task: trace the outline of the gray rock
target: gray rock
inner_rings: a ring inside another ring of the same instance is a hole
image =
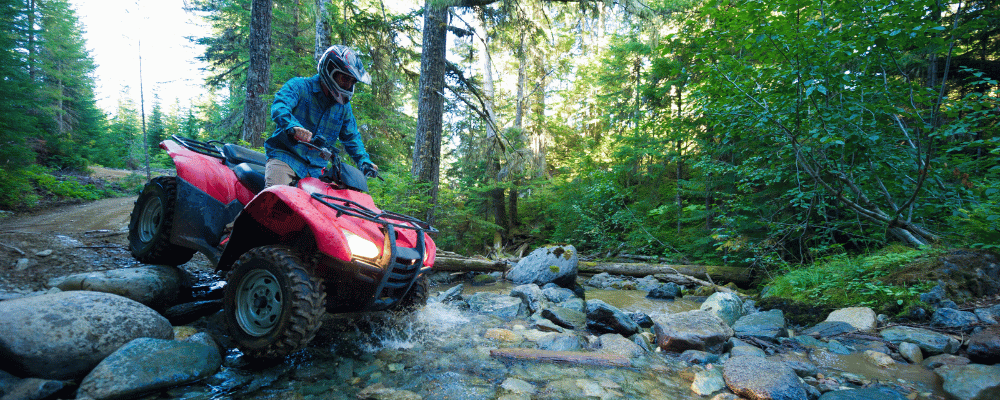
[[[578,299],[575,293],[569,289],[556,286],[548,286],[542,289],[542,294],[547,301],[558,304],[574,298]]]
[[[890,388],[882,386],[864,388],[847,390],[839,390],[828,392],[819,397],[819,400],[907,400],[906,396]]]
[[[168,321],[149,307],[121,296],[105,293],[86,291],[70,291],[23,298],[0,302],[0,344],[0,353],[5,354],[10,371],[20,375],[52,379],[67,379],[80,377],[121,346],[136,338],[145,337],[173,339],[173,329]]]
[[[146,338],[138,338],[120,348],[97,365],[83,380],[77,393],[77,399],[109,399],[135,397],[144,393],[193,382],[206,378],[218,371],[222,363],[221,356],[215,347],[199,343]]]
[[[686,350],[680,354],[679,358],[684,361],[691,364],[705,365],[712,363],[718,363],[720,358],[719,355],[698,350]]]
[[[527,305],[529,313],[534,313],[541,310],[543,296],[541,288],[535,284],[526,284],[513,287],[511,290],[509,296],[519,298]]]
[[[691,386],[691,390],[696,394],[700,396],[707,396],[722,390],[726,388],[726,383],[723,377],[722,369],[718,368],[709,368],[696,372],[694,379]]]
[[[972,362],[983,364],[995,364],[1000,363],[1000,327],[993,326],[975,333],[968,339],[967,350],[968,356]]]
[[[177,267],[161,265],[146,266],[76,274],[50,280],[48,285],[65,291],[84,290],[116,294],[134,300],[151,307],[159,309],[175,304],[181,285],[181,272]]]
[[[20,379],[11,377],[12,379],[0,385],[0,397],[4,400],[10,399],[25,400],[37,400],[54,398],[54,395],[75,386],[69,381],[51,380],[35,378],[30,378]]]
[[[873,332],[877,325],[876,314],[871,308],[865,307],[851,307],[835,310],[829,314],[825,322],[846,322],[858,330],[864,332]]]
[[[766,357],[766,354],[764,350],[755,346],[747,345],[742,346],[734,346],[730,351],[730,357],[748,356],[761,357]]]
[[[723,371],[723,375],[727,385],[733,393],[749,399],[790,400],[801,400],[807,398],[807,391],[792,368],[782,363],[770,361],[762,358],[746,356],[742,357],[734,357],[726,362]]]
[[[982,323],[987,324],[994,325],[1000,323],[1000,304],[991,307],[975,309],[974,313],[979,319]]]
[[[927,358],[920,364],[932,370],[946,365],[959,366],[971,364],[968,358],[950,354],[939,354]]]
[[[961,342],[957,339],[951,336],[919,328],[900,326],[894,326],[881,331],[882,338],[895,344],[903,342],[910,342],[916,344],[928,355],[935,355],[944,353],[953,354],[959,349]]]
[[[681,288],[675,283],[669,282],[649,289],[646,297],[654,299],[663,299],[670,300],[681,297]]]
[[[557,334],[544,335],[537,343],[539,349],[554,351],[579,351],[584,347],[580,337],[572,333]]]
[[[730,293],[716,292],[707,298],[700,306],[700,310],[711,312],[732,327],[738,319],[743,316],[743,302],[736,294]]]
[[[532,283],[543,285],[550,282],[566,288],[573,287],[578,273],[578,258],[576,250],[572,245],[559,245],[543,247],[535,250],[509,270],[507,278],[516,284],[525,284]]]
[[[653,322],[649,315],[645,313],[640,311],[634,312],[626,312],[627,315],[642,328],[650,328],[653,326]]]
[[[775,341],[778,337],[787,337],[788,333],[786,328],[786,324],[782,311],[777,309],[761,312],[741,317],[733,326],[734,334],[738,336],[749,336]]]
[[[541,310],[541,316],[564,328],[571,329],[577,329],[584,328],[587,323],[587,315],[579,311],[567,308],[559,307],[553,307],[555,308]]]
[[[899,351],[902,357],[914,364],[918,364],[922,363],[924,359],[922,353],[922,351],[919,346],[913,343],[907,342],[903,342],[898,345]]]
[[[459,284],[441,293],[434,298],[438,301],[436,302],[447,303],[462,300],[462,292],[464,288],[464,284]]]
[[[733,335],[733,329],[727,324],[712,313],[699,310],[672,314],[652,316],[658,346],[664,351],[678,353],[688,350],[700,350],[715,353],[721,353],[726,343]]]
[[[502,319],[509,321],[526,314],[527,307],[522,300],[518,298],[495,293],[485,292],[480,292],[468,297],[467,301],[471,311],[482,314],[493,315]]]
[[[650,292],[665,285],[653,276],[646,276],[636,279],[636,289],[642,291]],[[675,297],[680,297],[680,288],[681,287],[677,286],[677,291]]]
[[[979,322],[978,317],[973,312],[962,311],[950,308],[937,308],[934,313],[931,320],[932,325],[945,328],[960,329],[966,332],[971,332],[973,326]]]
[[[806,335],[819,338],[825,338],[846,333],[856,332],[857,328],[846,322],[842,321],[825,321],[803,331],[801,335]]]
[[[598,334],[609,333],[617,333],[627,337],[640,331],[639,326],[627,315],[617,308],[606,303],[600,300],[592,300],[587,302],[587,328],[593,332]]]
[[[780,353],[767,357],[770,361],[783,363],[791,368],[798,376],[803,378],[816,376],[820,372],[818,367],[810,360],[808,355],[791,352],[786,353]]]
[[[943,366],[933,371],[942,379],[944,391],[953,398],[959,400],[986,400],[1000,398],[1000,365],[991,366],[976,364],[971,364],[963,366]]]
[[[600,353],[616,354],[632,358],[642,356],[645,352],[645,350],[631,340],[618,334],[610,333],[599,336],[600,348],[596,351]]]
[[[946,298],[946,294],[944,288],[940,284],[937,285],[928,292],[920,294],[919,298],[921,302],[927,303],[933,306],[937,306]]]

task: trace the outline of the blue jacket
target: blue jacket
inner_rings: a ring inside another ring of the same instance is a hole
[[[319,177],[323,168],[327,166],[327,161],[322,159],[320,152],[306,148],[293,139],[293,127],[302,127],[325,139],[329,147],[333,146],[338,139],[357,166],[371,161],[362,141],[350,103],[341,105],[324,94],[317,74],[308,78],[300,77],[289,79],[276,94],[271,109],[271,118],[276,124],[276,129],[265,143],[266,154],[269,159],[273,158],[287,163],[300,178],[310,177]]]

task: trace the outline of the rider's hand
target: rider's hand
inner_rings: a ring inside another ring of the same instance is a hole
[[[367,177],[374,177],[378,176],[378,170],[379,172],[378,166],[373,163],[369,162],[364,162],[366,163],[362,163],[360,170],[361,170],[363,174]]]
[[[311,141],[313,134],[312,132],[304,128],[296,126],[297,127],[293,127],[293,138],[298,141],[303,142],[307,142]]]

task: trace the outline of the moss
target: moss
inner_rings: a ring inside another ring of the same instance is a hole
[[[803,326],[812,326],[824,321],[829,314],[835,309],[831,306],[820,304],[809,304],[775,296],[771,296],[760,299],[755,305],[763,310],[778,309],[782,311],[786,320],[794,325]]]
[[[551,265],[550,264],[549,269],[552,273],[558,273],[560,270],[559,266]]]

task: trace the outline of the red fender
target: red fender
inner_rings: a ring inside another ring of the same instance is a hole
[[[239,183],[234,173],[221,159],[194,152],[171,140],[163,140],[160,145],[174,161],[178,177],[185,180],[217,200],[223,204],[228,204],[237,199],[242,204],[247,204],[255,196],[252,192]]]

